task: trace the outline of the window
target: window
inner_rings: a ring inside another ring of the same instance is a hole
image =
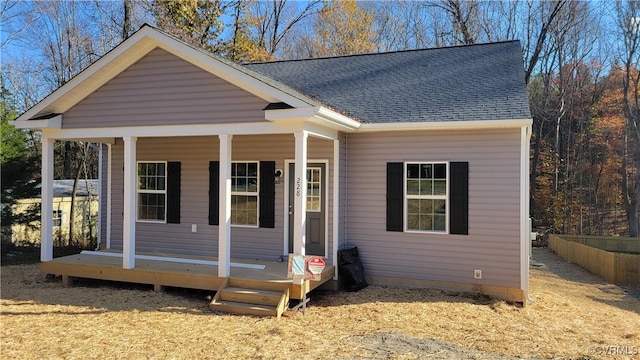
[[[138,184],[137,188],[138,196],[138,220],[147,221],[151,221],[166,222],[166,195],[167,197],[166,184],[167,178],[166,174],[167,162],[138,162]]]
[[[53,227],[61,227],[62,225],[62,210],[53,210],[53,215],[52,219]]]
[[[446,232],[448,199],[447,193],[448,189],[447,178],[448,171],[447,167],[447,163],[405,163],[405,202],[406,222],[405,227],[407,231],[419,231]]]
[[[321,176],[322,176],[320,167],[307,167],[307,203],[306,207],[307,211],[312,212],[321,212]]]
[[[233,162],[231,172],[231,225],[237,225],[258,226],[258,162]]]

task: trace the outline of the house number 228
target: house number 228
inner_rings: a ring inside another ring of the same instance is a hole
[[[300,178],[296,178],[296,196],[301,196],[301,180]]]

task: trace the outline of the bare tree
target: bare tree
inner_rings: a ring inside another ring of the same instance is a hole
[[[629,235],[635,237],[639,235],[640,179],[640,101],[639,97],[640,79],[640,70],[638,66],[640,62],[640,1],[622,1],[615,4],[617,30],[621,44],[618,55],[619,60],[622,64],[624,72],[623,81],[623,112],[627,122],[627,145],[624,149],[629,149],[627,154],[632,164],[627,163],[627,155],[623,159],[623,197],[629,225]]]
[[[317,12],[321,4],[319,0],[308,1],[304,5],[300,6],[294,2],[283,0],[273,0],[269,1],[258,1],[252,4],[250,10],[250,24],[258,46],[264,48],[269,55],[274,58],[276,57],[283,41],[290,36],[295,26],[299,24]]]
[[[432,45],[433,41],[429,36],[428,31],[430,20],[430,15],[421,2],[386,2],[372,2],[363,4],[376,16],[374,21],[377,37],[376,43],[379,43],[379,50],[384,51],[390,51],[421,48],[425,48]]]

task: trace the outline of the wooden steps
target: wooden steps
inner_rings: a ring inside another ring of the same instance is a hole
[[[267,282],[238,279],[226,279],[216,293],[210,304],[212,311],[240,314],[263,316],[273,316],[280,317],[287,308],[289,301],[289,283]]]

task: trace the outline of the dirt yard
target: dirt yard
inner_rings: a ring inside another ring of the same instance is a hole
[[[84,280],[72,288],[62,288],[60,281],[47,281],[39,274],[37,265],[1,266],[0,326],[1,330],[0,356],[5,359],[62,358],[147,358],[204,359],[208,358],[253,359],[362,359],[504,359],[527,358],[580,359],[640,359],[640,300],[621,288],[607,283],[579,268],[564,262],[546,249],[534,249],[534,258],[546,266],[531,270],[531,296],[536,301],[523,308],[477,294],[458,294],[432,290],[413,290],[371,287],[356,293],[326,292],[314,294],[306,314],[289,314],[281,319],[212,314],[208,309],[207,293],[179,290],[156,294],[147,287]]]

